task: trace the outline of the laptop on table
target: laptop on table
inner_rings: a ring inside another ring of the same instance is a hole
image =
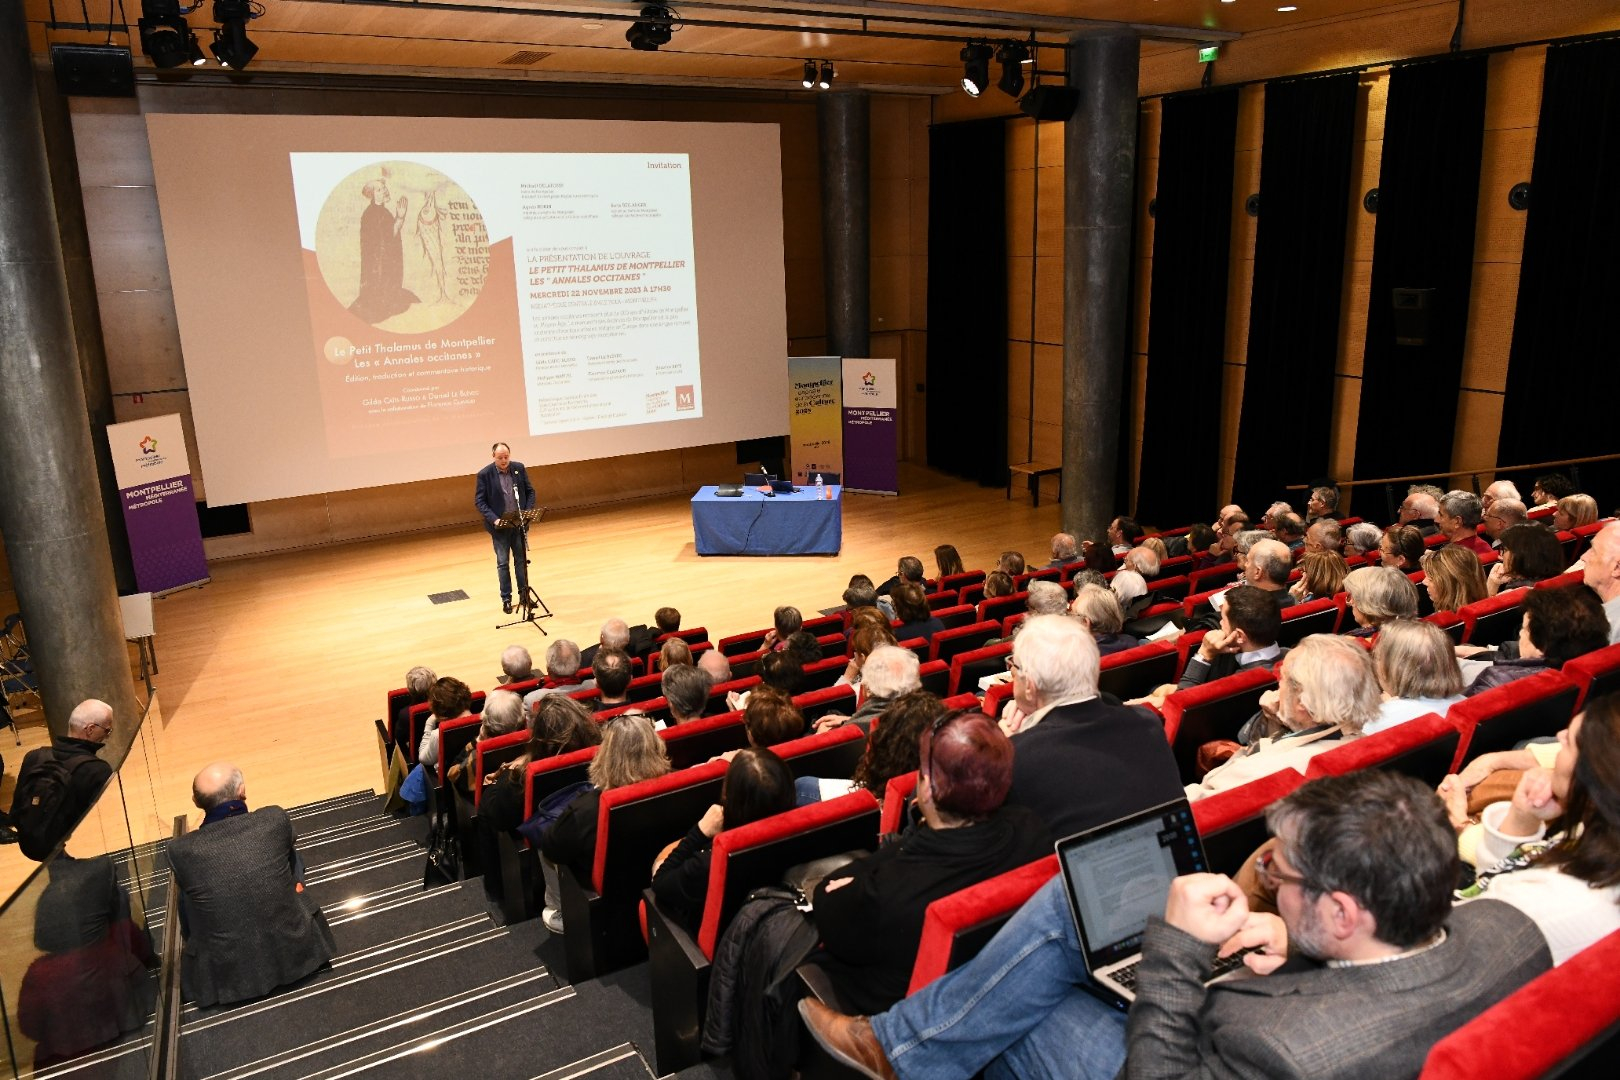
[[[1208,865],[1187,799],[1165,803],[1060,840],[1055,848],[1090,981],[1086,988],[1119,1009],[1126,1009],[1135,997],[1135,983],[1143,936],[1150,916],[1164,914],[1171,881],[1182,874],[1208,872]],[[1241,967],[1245,950],[1218,960],[1206,983]]]

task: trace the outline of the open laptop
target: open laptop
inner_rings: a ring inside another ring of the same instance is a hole
[[[773,479],[770,483],[773,492],[777,494],[790,494],[799,491],[790,480],[783,480]]]
[[[1188,801],[1181,798],[1065,838],[1055,845],[1083,956],[1093,984],[1086,988],[1122,1010],[1134,1000],[1136,968],[1141,958],[1141,942],[1150,915],[1164,915],[1171,880],[1183,874],[1207,872],[1208,866]],[[1241,966],[1241,952],[1218,962],[1210,980]]]

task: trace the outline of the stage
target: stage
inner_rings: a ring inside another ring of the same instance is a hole
[[[210,564],[211,584],[169,595],[155,602],[160,712],[155,758],[157,819],[190,812],[189,780],[200,767],[220,757],[236,761],[247,775],[250,804],[290,806],[380,784],[373,720],[381,715],[385,690],[403,685],[404,671],[419,662],[483,690],[495,687],[500,651],[512,642],[528,646],[540,667],[548,642],[563,635],[587,646],[610,615],[650,624],[655,608],[671,604],[683,613],[683,627],[707,626],[712,639],[768,625],[777,604],[794,604],[808,615],[837,604],[851,574],[863,572],[880,582],[893,573],[898,556],[916,554],[933,574],[933,546],[953,542],[969,568],[990,568],[1003,549],[1019,548],[1034,566],[1047,562],[1050,535],[1059,528],[1059,507],[1049,503],[1034,510],[1024,496],[1007,502],[1003,486],[986,488],[902,465],[902,496],[844,495],[842,553],[835,557],[699,557],[694,549],[689,490],[653,499],[549,515],[535,533],[532,581],[556,616],[541,623],[550,638],[527,625],[496,631],[502,621],[491,544],[471,512],[472,476],[467,476],[468,522],[464,527]],[[42,718],[22,720],[23,748],[3,747],[8,760],[46,741]],[[463,589],[470,599],[435,606],[428,595]]]

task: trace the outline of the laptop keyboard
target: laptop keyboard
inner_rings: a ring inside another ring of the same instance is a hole
[[[1229,956],[1216,959],[1205,979],[1206,983],[1235,970],[1243,965],[1243,957],[1253,949],[1242,949]],[[1136,988],[1139,960],[1109,972],[1107,976],[1121,987],[1134,993]]]

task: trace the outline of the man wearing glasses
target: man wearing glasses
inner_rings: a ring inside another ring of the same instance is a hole
[[[17,779],[11,812],[17,833],[7,835],[6,842],[19,838],[24,856],[42,861],[66,838],[91,806],[111,773],[111,766],[96,755],[113,730],[113,708],[97,698],[81,702],[70,714],[67,736],[54,738],[50,746],[33,750],[25,757]]]
[[[1250,1077],[1349,1078],[1417,1075],[1432,1044],[1551,965],[1546,943],[1530,919],[1505,904],[1451,906],[1456,841],[1439,800],[1419,782],[1381,769],[1313,781],[1271,807],[1266,820],[1280,844],[1260,870],[1278,890],[1279,916],[1251,913],[1243,893],[1224,874],[1189,874],[1172,881],[1163,918],[1148,921],[1133,1003],[1127,1015],[1081,989],[1088,979],[1061,875],[1039,889],[974,960],[869,1020],[841,1015],[808,998],[799,1007],[813,1035],[838,1058],[870,1077],[1004,1077]],[[1249,974],[1205,984],[1212,960],[1242,949]]]

